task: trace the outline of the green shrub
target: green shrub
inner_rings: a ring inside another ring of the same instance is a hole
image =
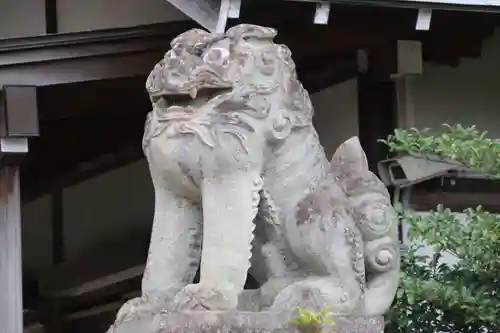
[[[409,227],[409,237],[413,244],[403,249],[401,281],[393,306],[386,316],[387,326],[385,331],[391,333],[476,332],[498,332],[500,327],[500,222],[500,216],[483,211],[481,207],[465,210],[461,215],[439,206],[436,210],[425,214],[406,212],[401,213]],[[473,127],[465,128],[459,125],[452,127],[445,124],[446,132],[437,136],[428,135],[417,130],[398,130],[384,142],[388,145],[391,151],[400,155],[411,154],[456,162],[494,177],[500,176],[500,146],[498,142],[486,137],[486,132],[480,133]],[[432,246],[433,252],[428,256],[420,255],[418,243]],[[446,262],[441,259],[446,253],[454,257],[457,262]]]
[[[418,255],[419,245],[411,245],[403,251],[401,283],[394,303],[386,318],[388,322],[386,332],[483,332],[497,332],[500,327],[500,269],[500,216],[485,212],[480,208],[465,210],[463,218],[447,209],[439,208],[426,216],[408,213],[405,217],[410,226],[410,240],[422,242],[433,247],[435,252],[430,256]],[[440,260],[445,252],[457,258],[456,263],[447,263]]]

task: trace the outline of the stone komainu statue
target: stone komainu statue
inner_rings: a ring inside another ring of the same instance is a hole
[[[172,41],[171,48],[153,70],[146,83],[154,108],[147,118],[143,144],[156,194],[154,221],[149,255],[142,285],[143,297],[129,302],[119,312],[118,321],[143,309],[190,310],[227,310],[240,308],[255,311],[327,306],[337,315],[380,315],[390,306],[398,285],[399,260],[397,234],[397,219],[384,185],[368,169],[366,158],[357,138],[352,138],[339,147],[329,163],[312,124],[313,109],[308,94],[298,80],[289,48],[274,43],[275,29],[243,24],[232,28],[222,35],[196,29],[183,33]],[[262,287],[255,291],[243,291],[248,271]],[[199,284],[191,284],[199,266],[201,274]]]

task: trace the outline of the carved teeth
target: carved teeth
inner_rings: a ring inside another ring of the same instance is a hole
[[[198,94],[197,88],[194,87],[189,90],[189,94],[192,99],[195,99],[197,96],[197,92]]]

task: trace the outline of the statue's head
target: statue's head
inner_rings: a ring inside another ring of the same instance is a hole
[[[201,115],[216,119],[218,123],[228,123],[252,130],[256,123],[247,119],[261,120],[257,126],[267,128],[263,131],[271,139],[284,139],[294,127],[311,125],[313,110],[309,96],[298,80],[290,51],[286,46],[275,44],[273,40],[277,33],[274,29],[252,25],[242,24],[229,29],[225,34],[214,34],[198,29],[189,30],[175,38],[171,43],[171,48],[153,70],[147,80],[146,86],[156,115],[159,119],[183,122],[195,121]]]

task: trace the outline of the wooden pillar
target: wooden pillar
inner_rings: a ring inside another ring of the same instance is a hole
[[[21,219],[20,172],[19,166],[22,159],[28,151],[28,137],[38,135],[38,119],[36,87],[28,86],[4,86],[0,92],[0,332],[5,333],[23,333],[22,245],[21,240]]]
[[[0,204],[0,324],[2,333],[19,333],[23,332],[23,311],[22,288],[22,268],[21,245],[21,218],[20,199],[19,176],[19,168],[16,166],[7,166],[0,169],[0,185],[1,189]]]
[[[389,43],[365,51],[361,51],[359,59],[359,64],[360,72],[358,76],[358,110],[359,136],[361,144],[366,153],[369,165],[371,171],[377,173],[377,163],[387,157],[388,151],[386,146],[382,143],[378,142],[379,139],[384,139],[393,132],[397,125],[397,102],[396,85],[393,81],[391,75],[397,72],[397,56],[395,48],[393,44]]]
[[[371,171],[377,172],[377,163],[387,157],[388,148],[377,140],[386,138],[397,127],[413,125],[414,112],[411,100],[411,86],[408,85],[412,76],[421,74],[423,65],[422,54],[422,42],[411,40],[393,40],[370,48],[370,49],[358,52],[358,105],[360,141],[366,152]]]
[[[384,139],[394,131],[396,123],[395,118],[396,113],[395,104],[395,84],[392,82],[382,82],[363,75],[358,78],[358,105],[359,133],[360,141],[366,153],[370,169],[373,173],[377,171],[377,163],[387,157],[388,151],[386,146],[377,140]]]

